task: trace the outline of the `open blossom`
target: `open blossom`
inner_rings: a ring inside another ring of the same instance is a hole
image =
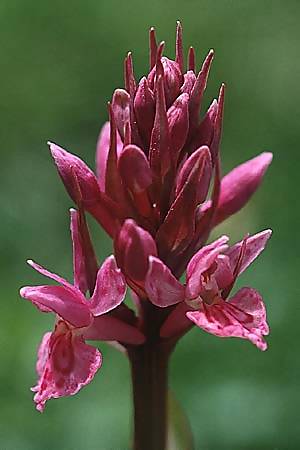
[[[92,272],[91,264],[95,262],[88,245],[85,225],[77,211],[71,210],[71,225],[73,248],[74,284],[70,283],[61,277],[50,272],[32,261],[27,261],[31,266],[43,275],[55,281],[60,285],[29,286],[21,288],[20,295],[29,300],[42,312],[52,312],[56,314],[56,319],[54,331],[45,334],[39,347],[37,365],[38,383],[32,390],[36,393],[34,399],[38,410],[43,411],[47,399],[76,394],[81,387],[90,382],[101,365],[102,360],[101,353],[94,347],[85,343],[85,339],[98,340],[114,340],[134,344],[143,342],[143,334],[133,326],[122,320],[120,315],[109,314],[123,302],[126,291],[126,285],[124,277],[118,268],[113,256],[108,257],[96,273],[95,286],[90,299],[86,299],[85,295],[89,282],[87,275],[86,264],[90,263],[89,271]]]
[[[271,234],[271,230],[267,230],[247,238],[231,247],[227,243],[229,239],[226,235],[199,250],[188,264],[186,284],[182,286],[163,262],[154,256],[149,256],[149,267],[145,283],[145,288],[150,300],[157,306],[166,307],[178,304],[169,315],[161,330],[161,336],[167,338],[182,332],[189,327],[187,319],[206,331],[221,337],[238,337],[248,339],[263,351],[268,347],[262,337],[268,334],[269,330],[266,320],[266,313],[261,295],[254,288],[244,287],[229,299],[229,295],[238,276],[250,265],[263,250]]]
[[[242,164],[221,179],[220,166],[220,145],[222,126],[225,86],[221,87],[218,99],[213,101],[201,120],[199,114],[214,53],[210,51],[205,59],[199,72],[196,71],[194,50],[190,48],[186,70],[183,58],[182,31],[178,23],[176,43],[176,57],[174,61],[163,55],[164,43],[157,44],[154,30],[150,29],[150,72],[137,83],[134,73],[131,53],[126,56],[124,67],[125,89],[116,89],[109,107],[110,122],[104,125],[98,140],[96,159],[96,176],[79,158],[50,142],[50,149],[59,173],[69,194],[75,203],[93,215],[111,237],[115,237],[124,221],[130,218],[152,235],[156,242],[160,256],[177,275],[182,274],[189,259],[206,241],[213,227],[242,208],[258,187],[273,155],[266,152]],[[211,198],[207,195],[211,190]]]

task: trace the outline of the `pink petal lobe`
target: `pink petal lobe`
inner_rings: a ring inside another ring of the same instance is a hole
[[[76,327],[81,327],[88,326],[91,322],[92,318],[87,304],[84,298],[80,292],[76,292],[68,289],[63,286],[29,286],[21,288],[20,295],[24,298],[32,302],[39,309],[43,312],[54,312],[66,321]]]
[[[243,288],[231,299],[227,302],[223,301],[210,306],[203,304],[201,309],[197,311],[191,311],[186,314],[189,319],[199,327],[210,333],[220,337],[237,337],[249,340],[261,350],[266,350],[267,345],[263,338],[263,336],[268,334],[269,330],[266,320],[266,311],[260,294],[252,288]]]
[[[90,304],[90,309],[95,317],[107,313],[122,303],[125,297],[126,291],[126,284],[125,279],[119,268],[117,266],[114,256],[109,256],[104,262],[98,271],[96,285]]]
[[[214,221],[215,225],[221,222],[231,215],[240,210],[248,201],[253,194],[257,189],[262,181],[264,175],[272,160],[272,154],[268,152],[264,152],[258,156],[240,165],[227,174],[221,181],[221,188],[217,211]]]
[[[187,298],[192,299],[197,297],[202,289],[202,285],[201,276],[204,272],[208,270],[216,260],[219,254],[227,249],[227,243],[229,239],[227,236],[223,236],[211,244],[210,244],[200,249],[193,257],[190,261],[187,267],[187,279],[186,294]]]
[[[145,337],[141,331],[136,327],[125,322],[115,317],[109,315],[105,315],[96,317],[90,327],[86,328],[84,332],[84,338],[88,340],[114,341],[118,341],[124,343],[135,345],[139,345],[145,342]]]
[[[42,266],[38,264],[31,260],[27,260],[28,265],[29,265],[38,272],[44,276],[53,280],[74,292],[76,292],[76,288],[66,280],[58,275],[49,271]]]
[[[82,338],[74,335],[67,328],[62,330],[63,326],[60,322],[47,341],[44,336],[43,345],[43,356],[48,355],[47,359],[43,360],[44,367],[42,371],[39,375],[39,379],[37,385],[31,389],[35,392],[34,400],[37,410],[43,411],[47,400],[76,394],[82,387],[90,383],[98,369],[101,367],[102,359],[100,352],[95,348],[89,345],[85,344]],[[42,369],[42,364],[38,362],[38,366]]]
[[[230,285],[233,281],[233,273],[228,256],[220,254],[219,254],[216,259],[217,267],[214,273],[213,272],[213,276],[217,283],[219,289],[223,289]]]
[[[36,371],[39,377],[41,377],[44,371],[48,359],[49,345],[50,339],[52,335],[52,332],[48,332],[44,334],[44,335],[38,349],[38,354],[36,366]]]
[[[260,254],[264,249],[266,245],[268,240],[271,236],[272,230],[268,229],[247,238],[246,242],[246,246],[245,251],[237,275],[241,274]],[[232,270],[234,270],[236,266],[239,256],[243,241],[240,241],[226,251],[226,255],[229,257],[230,263]]]
[[[158,258],[151,256],[149,258],[149,267],[145,282],[145,289],[151,302],[157,306],[162,307],[166,307],[180,302],[184,300],[184,288],[181,284],[175,277],[167,266]]]

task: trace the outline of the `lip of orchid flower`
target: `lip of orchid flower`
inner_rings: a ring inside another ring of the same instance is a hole
[[[174,276],[168,267],[160,259],[153,257],[149,257],[149,269],[146,277],[145,288],[150,300],[157,306],[162,307],[177,305],[171,312],[161,328],[161,337],[168,338],[178,335],[190,327],[187,318],[202,329],[221,337],[238,337],[248,339],[263,351],[267,348],[262,336],[268,334],[265,309],[262,298],[254,288],[242,288],[232,297],[227,299],[236,279],[261,253],[271,235],[271,230],[266,230],[253,236],[249,237],[231,247],[227,245],[228,237],[224,236],[211,244],[204,247],[196,253],[188,264],[186,285],[185,289]]]
[[[96,373],[100,368],[102,364],[102,357],[100,352],[95,348],[85,343],[81,336],[76,335],[66,322],[62,321],[58,321],[53,332],[49,332],[44,335],[38,350],[38,357],[36,367],[38,378],[37,385],[31,389],[35,393],[34,400],[38,411],[43,412],[46,403],[49,399],[72,395],[76,394],[80,389],[92,381]]]

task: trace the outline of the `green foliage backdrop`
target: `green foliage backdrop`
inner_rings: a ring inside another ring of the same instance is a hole
[[[138,78],[148,70],[147,31],[152,24],[156,26],[159,38],[167,41],[166,54],[174,55],[175,22],[182,19],[185,45],[194,44],[200,63],[211,46],[217,51],[205,99],[207,105],[216,94],[221,81],[228,85],[222,150],[224,171],[264,150],[274,151],[275,159],[261,189],[245,209],[215,233],[229,232],[234,242],[246,233],[269,227],[274,228],[274,234],[265,253],[242,278],[242,284],[255,286],[265,296],[271,329],[269,349],[264,355],[246,341],[222,340],[195,329],[178,346],[171,364],[171,385],[188,416],[195,436],[197,450],[295,450],[300,448],[299,415],[300,396],[299,323],[299,168],[300,136],[299,123],[300,21],[300,3],[295,0],[198,0],[174,1],[102,0],[70,1],[2,0],[0,6],[1,69],[0,74],[0,150],[1,154],[0,201],[1,296],[0,349],[0,450],[127,450],[130,432],[130,395],[129,372],[126,360],[113,349],[103,345],[104,365],[96,379],[75,397],[50,402],[43,415],[35,412],[29,387],[35,383],[35,350],[42,334],[52,326],[52,318],[39,313],[28,303],[19,299],[18,288],[24,284],[42,283],[41,278],[25,265],[26,258],[30,257],[66,276],[71,276],[71,256],[68,226],[68,209],[71,205],[51,161],[46,143],[49,138],[80,156],[93,166],[95,144],[100,127],[107,118],[106,102],[110,99],[114,88],[122,86],[122,60],[128,49],[133,51],[136,74]],[[92,225],[99,255],[102,259],[111,250],[108,239]]]

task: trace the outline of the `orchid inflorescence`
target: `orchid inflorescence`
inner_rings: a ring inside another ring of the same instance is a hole
[[[34,269],[59,284],[21,288],[21,296],[29,300],[42,312],[52,312],[56,315],[54,331],[44,334],[38,353],[37,370],[39,379],[34,389],[37,409],[42,411],[48,399],[75,394],[83,386],[91,381],[102,363],[101,353],[85,340],[115,341],[125,350],[146,344],[150,339],[173,344],[194,325],[217,336],[246,338],[263,351],[267,346],[263,337],[268,334],[265,308],[261,295],[253,288],[245,287],[231,294],[236,279],[262,252],[271,234],[270,229],[251,236],[246,235],[240,242],[230,246],[226,235],[205,246],[213,228],[241,209],[260,185],[264,174],[272,159],[272,153],[265,152],[240,165],[221,178],[220,148],[224,103],[225,85],[221,86],[218,99],[213,101],[200,120],[200,108],[214,54],[211,49],[197,74],[194,49],[189,49],[187,71],[184,64],[181,25],[177,24],[175,61],[163,56],[164,43],[157,44],[154,28],[150,29],[150,72],[137,83],[130,52],[126,57],[124,65],[125,89],[116,89],[109,105],[109,120],[102,129],[97,143],[96,162],[96,176],[82,160],[53,143],[49,144],[58,172],[76,208],[71,210],[71,233],[73,245],[74,282],[70,283],[33,262],[28,262]],[[114,256],[109,256],[99,268],[85,216],[86,212],[90,213],[114,241]],[[135,306],[134,310],[125,302],[126,286],[130,288]],[[186,270],[186,282],[180,279]],[[154,314],[146,314],[150,307]]]

